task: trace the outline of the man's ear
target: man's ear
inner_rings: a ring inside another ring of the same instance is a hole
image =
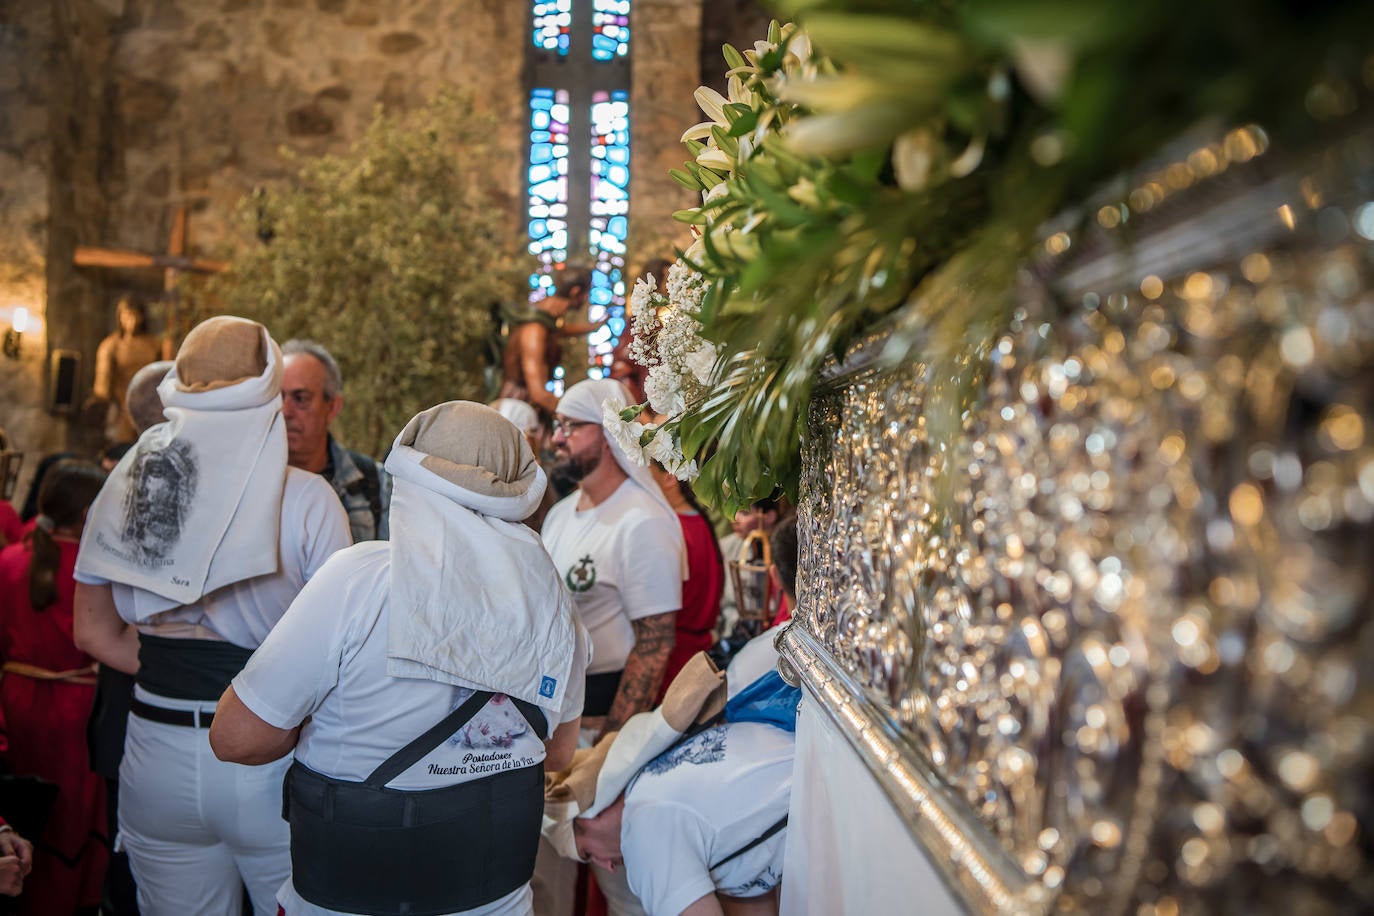
[[[334,396],[330,403],[328,419],[330,423],[335,419],[342,408],[344,399],[342,393],[339,393]]]

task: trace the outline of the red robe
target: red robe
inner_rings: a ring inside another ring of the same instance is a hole
[[[677,514],[684,534],[690,577],[683,583],[682,606],[676,617],[675,644],[668,660],[663,681],[656,702],[661,701],[668,685],[692,656],[711,647],[715,641],[715,629],[719,619],[724,570],[707,520],[698,513]]]
[[[107,858],[105,781],[89,769],[85,732],[94,697],[95,686],[32,678],[8,671],[0,682],[0,705],[7,730],[8,746],[0,754],[11,774],[35,775],[58,784],[60,790],[42,837],[28,837],[35,842],[34,864],[19,901],[19,912],[38,914],[68,914],[78,907],[98,905]],[[7,662],[21,662],[51,671],[67,671],[91,666],[93,659],[75,647],[73,639],[74,566],[79,545],[61,540],[56,603],[35,613],[28,599],[28,572],[32,554],[28,544],[11,545],[0,551],[0,656]]]

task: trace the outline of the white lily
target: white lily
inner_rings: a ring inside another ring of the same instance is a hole
[[[935,138],[928,128],[918,128],[901,134],[896,140],[893,149],[893,164],[895,176],[900,187],[908,191],[918,191],[924,189],[929,182],[935,153]]]
[[[973,172],[981,162],[985,149],[985,137],[979,136],[972,139],[962,154],[950,164],[949,171],[951,176],[958,178],[964,177]]]
[[[715,170],[728,172],[734,169],[735,163],[732,157],[716,147],[708,147],[698,154],[696,161],[701,166]]]
[[[723,110],[728,101],[715,90],[706,86],[701,86],[694,92],[694,97],[702,111],[717,124],[724,125],[728,123]]]
[[[681,136],[680,141],[684,143],[690,140],[701,140],[710,136],[711,130],[717,123],[713,121],[705,121],[694,125],[686,130]]]

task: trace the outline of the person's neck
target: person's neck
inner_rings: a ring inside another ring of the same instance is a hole
[[[329,459],[328,438],[321,445],[306,456],[301,456],[298,461],[297,456],[290,456],[289,463],[290,465],[312,473],[322,473],[328,465]]]
[[[612,458],[607,457],[589,474],[579,484],[579,493],[578,510],[586,510],[599,505],[611,496],[628,479],[626,474]]]
[[[671,487],[666,489],[660,488],[673,511],[678,514],[692,514],[696,511],[678,489]]]

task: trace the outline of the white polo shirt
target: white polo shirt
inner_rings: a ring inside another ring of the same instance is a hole
[[[550,509],[540,533],[556,568],[571,592],[577,616],[589,632],[594,654],[588,674],[621,671],[634,644],[633,620],[680,609],[682,590],[682,544],[679,521],[656,507],[654,499],[632,480],[626,480],[601,504],[581,512],[576,508],[580,492],[574,492]]]

